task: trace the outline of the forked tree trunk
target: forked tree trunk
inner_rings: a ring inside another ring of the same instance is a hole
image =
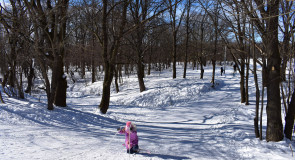
[[[125,0],[123,9],[121,17],[121,23],[119,27],[119,31],[117,36],[116,37],[113,41],[112,47],[111,48],[109,53],[108,50],[108,43],[109,39],[108,34],[108,22],[107,20],[108,12],[107,8],[108,4],[108,0],[103,0],[103,8],[102,15],[103,13],[102,22],[102,30],[103,34],[102,38],[103,42],[102,41],[103,55],[102,55],[104,62],[104,73],[105,73],[103,85],[103,89],[101,101],[99,106],[101,113],[106,114],[107,111],[109,107],[110,99],[110,89],[114,74],[114,68],[116,57],[118,53],[118,48],[119,50],[121,40],[123,36],[124,32],[123,32],[125,27],[126,21],[127,8],[129,4],[129,1]]]
[[[140,92],[142,92],[146,90],[146,88],[144,82],[144,75],[145,77],[144,71],[145,67],[144,62],[144,54],[146,50],[145,51],[143,43],[144,39],[144,38],[147,32],[146,30],[146,26],[145,25],[141,25],[141,22],[146,20],[148,13],[148,1],[146,0],[136,0],[133,4],[131,8],[132,18],[133,16],[134,25],[139,26],[135,31],[134,35],[135,47],[135,51],[137,54],[137,75],[139,84]]]
[[[28,9],[31,17],[34,24],[34,36],[38,38],[38,43],[36,43],[35,50],[37,54],[35,55],[41,69],[42,76],[45,82],[45,88],[47,96],[48,102],[48,110],[54,110],[53,104],[60,106],[66,106],[66,87],[67,89],[66,79],[62,77],[64,73],[63,68],[64,49],[65,41],[66,28],[67,16],[67,11],[69,3],[69,0],[61,0],[53,2],[49,1],[43,5],[39,5],[43,2],[39,1],[41,0],[33,1],[24,0],[24,3]],[[48,64],[52,64],[50,66],[52,69],[52,74],[51,85],[48,77],[47,70]],[[45,55],[45,52],[50,53]]]

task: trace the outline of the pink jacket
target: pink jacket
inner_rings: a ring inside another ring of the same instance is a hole
[[[120,130],[119,133],[121,134],[125,134],[125,145],[127,149],[131,149],[133,146],[138,145],[138,140],[137,131],[130,131],[131,133],[130,132],[130,136],[129,138],[129,133],[124,130]],[[129,142],[130,139],[130,144]]]

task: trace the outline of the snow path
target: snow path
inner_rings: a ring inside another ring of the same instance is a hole
[[[214,157],[218,159],[235,159],[252,158],[250,157],[242,157],[238,152],[237,148],[242,149],[244,147],[238,144],[239,139],[242,140],[249,137],[253,127],[250,125],[243,124],[243,126],[239,125],[239,120],[236,116],[238,113],[241,106],[239,102],[239,94],[231,92],[230,87],[231,86],[239,87],[234,84],[238,83],[227,78],[226,82],[220,81],[216,91],[211,91],[203,95],[199,95],[197,102],[185,102],[181,105],[162,111],[156,110],[157,114],[154,117],[151,113],[150,119],[142,122],[134,119],[141,129],[141,132],[148,134],[141,136],[145,139],[147,139],[147,144],[152,145],[158,148],[165,148],[164,151],[160,150],[160,154],[168,155],[172,153],[176,155],[195,155],[191,157],[186,158],[193,158],[202,155],[204,159],[210,158]],[[176,156],[172,159],[178,159]],[[169,119],[165,116],[168,115]],[[246,118],[247,120],[252,117]],[[237,90],[235,87],[233,90]],[[224,146],[229,146],[225,148]]]
[[[0,159],[65,159],[84,159],[88,160],[97,159],[190,159],[292,159],[291,152],[286,142],[270,143],[256,139],[254,133],[253,121],[254,115],[254,85],[250,85],[250,105],[246,106],[240,103],[239,78],[231,75],[215,77],[217,85],[214,89],[210,87],[211,74],[205,75],[204,80],[198,78],[200,72],[189,70],[187,79],[178,78],[172,79],[170,73],[153,74],[145,79],[148,90],[142,93],[138,92],[138,86],[136,78],[125,79],[124,85],[120,88],[122,92],[112,94],[110,107],[106,115],[102,115],[96,110],[100,99],[101,82],[90,85],[78,84],[71,85],[67,102],[70,107],[62,108],[57,108],[53,111],[48,111],[42,97],[41,102],[36,98],[30,97],[24,101],[3,96],[6,104],[0,104]],[[140,148],[151,151],[151,154],[128,155],[122,145],[124,141],[124,136],[116,134],[116,128],[123,125],[129,120],[134,122],[138,126],[139,144]]]

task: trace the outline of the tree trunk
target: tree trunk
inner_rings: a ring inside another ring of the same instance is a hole
[[[250,55],[251,54],[247,55],[246,70],[246,77],[245,82],[246,80],[245,87],[245,105],[249,105],[249,90],[248,92],[249,88],[249,84],[248,86],[249,82],[248,84],[249,80],[249,73],[250,65],[249,67],[250,59]]]
[[[293,2],[289,1],[291,2],[282,2],[281,4],[281,8],[283,13],[288,13],[281,16],[284,26],[281,28],[284,28],[284,31],[282,31],[284,35],[284,37],[282,45],[282,51],[281,55],[282,59],[281,72],[281,77],[282,81],[286,81],[286,73],[287,63],[289,59],[289,56],[291,56],[290,51],[290,43],[292,32],[292,28],[290,32],[291,24],[291,19],[293,19],[289,16],[292,16],[291,12],[290,12],[292,7],[291,6]]]
[[[292,140],[292,136],[294,124],[295,110],[295,90],[292,95],[291,101],[289,105],[287,113],[285,119],[286,121],[285,128],[284,132],[286,137],[287,138],[291,140]]]
[[[176,24],[177,10],[177,6],[179,2],[180,1],[175,1],[175,4],[173,5],[171,0],[169,0],[169,4],[170,22],[172,34],[172,51],[171,55],[172,57],[172,61],[173,67],[172,65],[173,78],[174,80],[177,76],[176,72],[177,58],[177,36],[178,30],[180,26],[182,20],[183,14],[184,12],[181,13],[181,17],[178,21],[178,25]],[[169,65],[170,67],[170,64]]]
[[[147,75],[150,75],[151,73],[151,65],[152,61],[151,63],[152,53],[152,45],[150,45],[150,51],[149,56],[148,69]]]
[[[172,53],[173,67],[172,65],[173,69],[173,79],[175,79],[177,75],[176,74],[176,67],[177,63],[176,65],[177,59],[177,55],[176,57],[177,53],[176,55],[177,51],[176,52],[177,47],[176,40],[177,33],[175,29],[175,28],[176,27],[174,23],[173,39],[173,48]]]
[[[268,52],[273,54],[270,56],[272,57],[268,58],[267,72],[268,71],[267,93],[267,105],[266,109],[267,113],[267,125],[266,140],[269,141],[281,141],[283,138],[283,129],[281,115],[281,101],[279,85],[280,83],[280,60],[278,48],[278,44],[268,44],[271,46],[267,46],[271,49],[272,47],[273,49]]]
[[[93,49],[92,53],[91,57],[92,55],[91,62],[92,76],[92,82],[93,84],[96,80],[95,76],[96,74],[96,69],[95,58],[94,51]],[[92,46],[94,50],[94,37],[93,39],[93,43],[92,41],[93,46]]]
[[[65,107],[67,106],[66,102],[66,98],[67,82],[66,77],[60,77],[57,87],[56,93],[55,96],[55,102],[54,102],[56,106]]]
[[[1,103],[5,103],[2,97],[1,90],[0,92],[0,97]]]
[[[144,82],[144,67],[142,63],[143,63],[142,60],[141,56],[137,58],[140,60],[138,60],[137,67],[138,68],[137,73],[139,83],[140,91],[141,92],[145,91],[146,90]],[[137,54],[140,55],[142,54]]]
[[[22,77],[22,72],[19,73],[20,78],[19,76],[19,82],[17,78],[15,78],[15,83],[16,81],[18,92],[18,97],[22,99],[26,98],[24,96],[23,86]]]
[[[56,56],[54,60],[54,65],[52,73],[52,79],[51,88],[52,96],[54,96],[54,103],[56,106],[65,107],[66,107],[66,96],[67,82],[66,78],[64,74],[63,67],[64,67],[63,62],[63,56]]]
[[[203,47],[204,33],[204,25],[203,27],[204,23],[202,23],[201,24],[201,37],[200,52],[200,58],[199,59],[201,68],[200,79],[203,79],[204,72],[203,63],[204,59],[203,58]],[[204,17],[203,16],[202,22],[204,21]]]
[[[54,110],[53,103],[62,106],[66,106],[66,84],[66,80],[62,79],[64,73],[63,69],[64,65],[63,66],[64,51],[66,28],[67,16],[67,12],[69,0],[49,1],[43,5],[39,5],[41,4],[40,0],[36,1],[32,1],[24,0],[24,3],[29,11],[31,19],[34,25],[34,37],[36,37],[37,41],[35,44],[35,49],[36,55],[35,55],[41,69],[41,73],[43,78],[45,82],[45,88],[47,96],[48,102],[48,110]],[[52,76],[51,85],[48,77],[47,70],[48,64],[52,70]]]
[[[241,67],[240,74],[240,87],[241,99],[241,103],[244,103],[246,101],[245,92],[245,86],[244,88],[245,84],[245,64],[244,59],[241,60],[241,64],[240,69]]]
[[[260,93],[258,83],[257,73],[256,70],[257,70],[256,63],[256,58],[253,59],[255,59],[254,62],[254,77],[256,92],[256,104],[255,115],[254,122],[255,132],[256,138],[260,137],[258,125],[259,113],[259,109]]]
[[[190,14],[190,8],[191,4],[190,0],[188,0],[187,5],[186,26],[186,35],[185,50],[185,56],[184,65],[184,69],[183,78],[186,78],[187,62],[188,56],[189,38],[189,22],[190,18],[189,20],[190,16],[189,18]]]
[[[57,68],[55,69],[59,70],[55,73],[57,73],[57,83],[55,93],[54,103],[56,106],[65,107],[67,106],[66,102],[66,98],[67,82],[66,78],[68,78],[64,75],[63,66],[64,66],[63,63],[62,57],[59,56],[59,58],[57,58]],[[53,91],[54,93],[54,90]]]
[[[120,90],[119,89],[118,81],[119,73],[119,65],[116,65],[116,69],[114,70],[115,74],[115,81],[116,91],[118,94]]]
[[[110,97],[110,90],[111,84],[113,77],[113,73],[114,71],[113,66],[105,65],[105,75],[103,83],[103,89],[101,101],[99,106],[100,110],[103,114],[107,114],[106,113],[109,107]]]
[[[258,84],[257,69],[257,64],[256,60],[257,60],[255,52],[255,34],[253,25],[253,21],[251,25],[252,37],[252,47],[253,61],[253,65],[254,79],[256,91],[256,106],[255,113],[254,124],[255,134],[256,138],[260,137],[258,122],[259,118],[259,109],[260,93]]]
[[[103,86],[103,91],[101,101],[99,106],[101,113],[106,114],[107,111],[109,107],[110,97],[110,91],[111,83],[113,78],[115,61],[117,56],[119,47],[120,47],[120,43],[124,33],[124,30],[126,22],[127,10],[129,3],[129,1],[125,0],[123,9],[121,17],[121,22],[119,25],[119,31],[117,35],[114,37],[116,37],[113,41],[112,47],[111,48],[109,53],[108,50],[108,43],[109,39],[108,32],[108,19],[107,21],[108,11],[107,9],[108,5],[108,0],[103,0],[102,23],[102,46],[103,52],[102,56],[104,61],[104,66],[105,72]]]
[[[213,87],[215,86],[215,78],[216,64],[216,60],[212,59],[213,70],[212,74],[212,78],[211,82]],[[213,58],[215,58],[214,56]]]
[[[58,29],[56,26],[55,29],[55,35],[53,39],[57,41],[58,42],[53,42],[55,47],[57,47],[56,52],[53,53],[55,54],[54,61],[54,65],[57,65],[52,69],[56,69],[55,73],[56,75],[52,76],[57,79],[51,81],[53,82],[57,81],[57,85],[56,85],[52,83],[52,87],[51,87],[53,94],[55,91],[54,98],[54,104],[57,106],[66,107],[66,99],[67,81],[66,77],[64,73],[64,61],[65,49],[65,45],[66,25],[66,18],[68,6],[68,0],[63,0],[59,2],[61,13],[57,12],[56,15],[58,15],[58,18],[61,19],[60,22],[56,22],[55,26],[56,25],[58,25]]]
[[[25,91],[25,93],[31,93],[31,91],[33,84],[33,79],[35,75],[34,73],[33,62],[32,60],[30,64],[30,69],[29,74],[27,80],[28,81],[28,85]]]
[[[200,79],[203,79],[204,74],[204,70],[202,61],[202,57],[201,59],[201,64],[200,62],[201,68]]]
[[[272,1],[268,4],[269,14],[270,18],[266,20],[266,28],[268,28],[267,34],[264,40],[266,45],[266,51],[270,56],[267,62],[267,72],[268,77],[267,86],[267,105],[266,109],[267,115],[267,122],[266,141],[281,141],[283,138],[283,128],[281,114],[281,108],[280,85],[281,80],[280,75],[280,67],[281,61],[279,52],[278,31],[278,22],[279,4],[279,0],[274,0],[276,1]]]
[[[113,76],[112,66],[110,66],[108,58],[108,33],[107,28],[108,30],[107,16],[108,0],[103,0],[102,20],[102,36],[103,40],[102,45],[103,51],[104,69],[104,74],[103,88],[101,101],[99,107],[101,112],[104,114],[107,112],[109,106],[110,98],[110,87]]]
[[[212,58],[213,71],[212,76],[212,81],[211,81],[213,88],[215,85],[215,79],[216,63],[217,48],[218,32],[218,13],[219,15],[218,10],[219,12],[218,7],[218,3],[220,2],[216,1],[216,4],[213,5],[215,5],[214,8],[215,6],[214,10],[215,14],[214,12],[215,16],[214,23],[214,37],[215,35],[214,44],[214,54]]]

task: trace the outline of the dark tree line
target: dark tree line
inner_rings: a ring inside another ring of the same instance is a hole
[[[122,81],[122,75],[137,74],[140,93],[147,89],[144,82],[144,77],[150,74],[152,69],[160,71],[172,67],[172,78],[177,78],[176,66],[177,62],[184,64],[184,73],[182,77],[186,78],[186,70],[188,65],[201,70],[200,80],[205,72],[204,67],[210,63],[213,67],[211,86],[215,86],[215,72],[217,64],[223,65],[223,60],[232,61],[240,76],[240,83],[241,103],[249,104],[248,83],[250,73],[254,74],[256,93],[256,114],[254,122],[256,136],[262,138],[262,121],[264,90],[266,86],[267,104],[266,103],[267,122],[266,141],[281,141],[284,133],[291,140],[294,123],[295,108],[293,75],[294,43],[295,20],[294,15],[294,1],[263,0],[226,0],[222,1],[200,0],[166,0],[160,1],[138,0],[74,0],[10,0],[8,4],[1,4],[0,25],[0,72],[3,77],[1,81],[4,94],[15,97],[24,98],[25,93],[30,93],[35,89],[34,84],[38,76],[45,85],[37,88],[46,92],[49,110],[54,109],[53,105],[66,107],[67,74],[74,83],[78,80],[73,75],[76,71],[80,75],[79,79],[84,79],[87,71],[91,73],[91,82],[103,81],[102,97],[99,106],[101,112],[106,113],[109,107],[112,81],[116,84],[116,91],[120,93],[119,86]],[[286,123],[284,132],[281,114],[282,106],[286,113]],[[257,64],[262,67],[262,82],[258,82]],[[255,63],[251,69],[250,65],[251,59]]]

